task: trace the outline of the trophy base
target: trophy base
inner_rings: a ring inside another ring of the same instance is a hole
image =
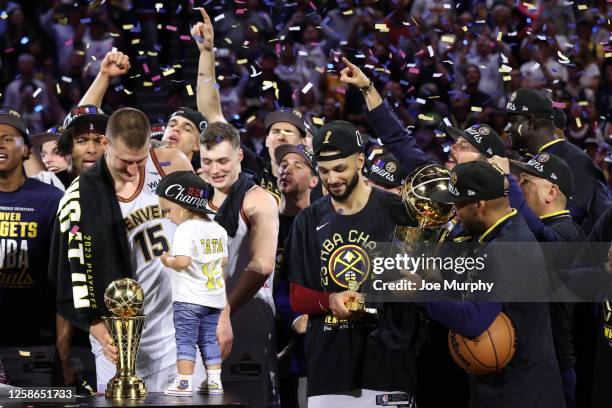
[[[108,383],[105,393],[105,397],[111,399],[140,399],[146,397],[147,391],[143,380],[136,376],[129,377],[116,377],[111,379]]]

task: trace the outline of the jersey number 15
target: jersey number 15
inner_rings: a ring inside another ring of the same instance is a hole
[[[163,228],[161,224],[157,224],[137,233],[134,237],[135,242],[140,248],[146,262],[150,262],[153,258],[153,256],[157,257],[161,256],[164,252],[169,252],[169,245],[167,240],[163,233]]]

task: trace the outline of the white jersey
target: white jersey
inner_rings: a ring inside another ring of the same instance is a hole
[[[179,272],[174,272],[172,280],[172,301],[177,302],[183,302],[221,309],[225,308],[226,300],[226,291],[222,268],[222,259],[228,256],[227,235],[225,229],[215,222],[195,219],[185,221],[178,226],[174,235],[171,256],[186,256],[191,258],[191,264],[185,269]]]
[[[246,214],[241,206],[238,227],[235,236],[228,238],[228,254],[227,277],[227,289],[228,293],[232,291],[234,286],[237,282],[243,271],[248,264],[251,258],[250,249],[250,228]],[[264,300],[274,312],[273,286],[273,276],[271,275],[266,281],[256,294],[255,297]],[[213,211],[218,211],[218,208],[211,206],[209,201],[208,208]],[[252,188],[259,188],[257,186]]]
[[[242,384],[241,389],[248,390],[253,400],[252,408],[275,406],[273,402],[278,400],[276,371],[277,365],[275,338],[275,311],[272,290],[273,275],[271,275],[251,300],[246,303],[240,310],[231,317],[234,338],[231,354],[223,361],[222,378],[223,383],[237,382]],[[237,231],[235,236],[228,239],[227,293],[231,292],[251,258],[250,249],[250,228],[247,217],[241,207]],[[214,211],[219,211],[214,207],[210,206],[210,201],[208,207]]]
[[[145,300],[144,307],[141,313],[147,316],[137,357],[136,367],[139,375],[146,376],[176,363],[175,331],[173,321],[171,274],[176,272],[164,266],[158,258],[165,252],[170,252],[176,225],[162,215],[158,196],[154,193],[158,183],[165,174],[157,161],[152,149],[145,166],[140,175],[140,184],[132,197],[118,197],[119,202],[126,229],[132,268],[136,279],[143,289]],[[93,341],[95,354],[100,345]]]

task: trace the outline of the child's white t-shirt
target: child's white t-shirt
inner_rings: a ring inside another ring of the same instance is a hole
[[[179,224],[175,232],[172,247],[172,256],[188,256],[193,260],[188,267],[178,272],[172,269],[172,299],[176,302],[184,302],[222,309],[226,306],[226,294],[222,268],[222,259],[228,256],[227,245],[228,238],[225,229],[213,221],[189,220]]]

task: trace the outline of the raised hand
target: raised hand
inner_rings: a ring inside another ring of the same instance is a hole
[[[364,74],[360,68],[353,64],[347,59],[343,56],[342,60],[346,67],[340,71],[340,81],[347,84],[353,85],[359,88],[364,88],[368,87],[370,83],[370,79]]]
[[[126,74],[130,68],[129,57],[123,53],[118,51],[109,51],[105,56],[101,64],[100,69],[100,73],[106,75],[110,77],[114,77]]]
[[[214,33],[213,26],[211,20],[209,16],[203,7],[201,7],[200,11],[202,15],[203,22],[199,22],[194,25],[191,30],[191,36],[195,40],[197,45],[200,52],[207,51],[212,51],[214,44]]]

